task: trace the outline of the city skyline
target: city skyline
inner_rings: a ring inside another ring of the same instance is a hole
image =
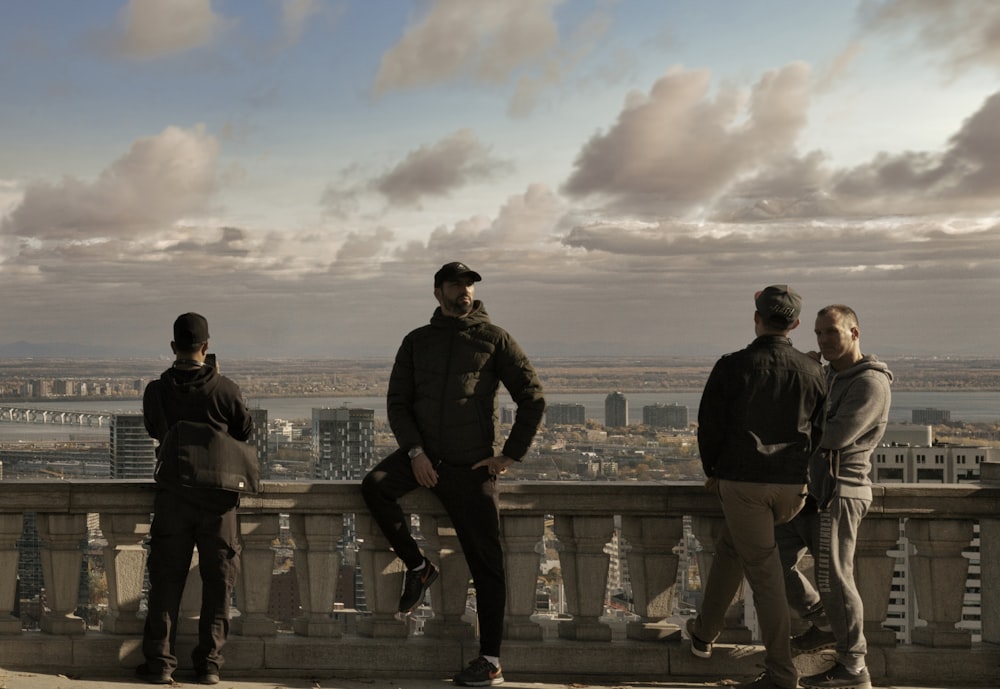
[[[534,356],[720,355],[752,340],[752,294],[768,283],[789,283],[804,296],[803,325],[792,335],[796,346],[812,348],[812,314],[828,302],[848,302],[862,316],[863,348],[881,355],[989,354],[997,327],[981,316],[1000,298],[1000,84],[1000,5],[964,0],[862,0],[842,3],[610,0],[434,0],[378,4],[357,1],[105,0],[83,3],[43,0],[9,6],[0,30],[0,147],[0,269],[6,289],[4,345],[15,342],[67,343],[115,355],[168,353],[171,319],[187,309],[206,314],[220,357],[392,356],[405,332],[426,322],[434,306],[430,276],[445,261],[462,260],[484,275],[476,290],[492,316]]]

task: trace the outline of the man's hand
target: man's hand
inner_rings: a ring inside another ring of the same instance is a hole
[[[516,461],[503,455],[499,455],[481,461],[471,467],[474,470],[485,466],[489,469],[489,473],[494,476],[506,473],[508,467]]]
[[[419,485],[426,488],[433,488],[437,483],[438,479],[438,475],[430,459],[425,452],[422,452],[411,460],[411,467],[415,477]]]
[[[705,484],[704,484],[707,491],[715,495],[718,495],[718,479],[714,477],[710,477],[706,479]]]

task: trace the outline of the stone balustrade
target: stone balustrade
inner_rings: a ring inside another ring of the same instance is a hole
[[[611,681],[753,673],[763,654],[756,647],[709,664],[692,658],[676,626],[663,622],[673,608],[684,516],[701,542],[700,566],[708,567],[721,515],[717,501],[697,483],[578,482],[503,482],[501,508],[508,586],[504,672],[526,678],[597,678]],[[356,482],[264,482],[261,494],[244,498],[240,513],[243,560],[231,640],[226,650],[228,670],[313,670],[326,674],[443,676],[465,664],[477,651],[474,628],[466,614],[468,572],[449,519],[431,493],[419,490],[403,500],[407,509],[418,515],[429,558],[438,563],[442,574],[430,590],[433,614],[418,637],[395,615],[403,571],[363,506]],[[141,608],[148,532],[154,487],[150,481],[0,481],[0,667],[73,669],[97,665],[129,667],[140,662]],[[982,591],[982,643],[973,644],[970,632],[959,627],[973,525],[979,523],[981,580],[988,583],[1000,576],[1000,466],[984,466],[982,484],[880,484],[860,535],[856,570],[865,605],[870,670],[877,681],[932,681],[950,677],[963,686],[994,681],[1000,664],[1000,591],[985,584]],[[14,615],[19,540],[24,512],[36,513],[46,604],[39,631],[25,632]],[[90,630],[76,614],[83,549],[89,514],[100,515],[109,607],[101,631]],[[291,632],[282,632],[268,614],[276,538],[281,514],[288,514],[301,609]],[[920,618],[911,629],[912,644],[897,646],[894,634],[881,626],[887,614],[900,522],[903,518],[913,562],[908,584],[914,587]],[[534,613],[544,519],[554,519],[568,617],[549,622]],[[367,609],[348,630],[345,613],[334,606],[341,556],[338,547],[347,517],[355,521]],[[610,543],[617,533],[631,583],[634,618],[617,633],[604,614]],[[184,606],[181,649],[194,644],[198,576],[194,568]],[[730,640],[747,643],[735,621]]]

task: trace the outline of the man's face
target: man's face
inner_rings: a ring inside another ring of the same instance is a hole
[[[852,354],[855,348],[859,333],[858,328],[841,314],[836,312],[832,312],[816,318],[815,329],[818,347],[824,359],[829,362],[835,362]]]
[[[435,289],[434,293],[445,315],[461,318],[471,313],[473,305],[475,289],[475,282],[466,278],[452,281],[444,281],[441,287]]]

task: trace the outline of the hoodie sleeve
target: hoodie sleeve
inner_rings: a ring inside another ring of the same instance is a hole
[[[832,450],[841,450],[854,445],[862,438],[884,424],[888,411],[890,396],[888,377],[882,372],[868,371],[857,376],[833,384],[847,386],[842,395],[838,395],[836,407],[829,411],[821,443],[822,448]]]
[[[422,437],[413,412],[415,396],[415,387],[412,338],[407,335],[398,349],[390,376],[387,394],[387,415],[390,426],[400,448],[407,449],[423,444]]]
[[[510,394],[517,407],[514,423],[504,444],[502,452],[504,456],[520,461],[527,452],[542,420],[545,407],[542,385],[534,369],[524,352],[513,338],[506,333],[501,346],[497,351],[498,375],[501,381]]]

